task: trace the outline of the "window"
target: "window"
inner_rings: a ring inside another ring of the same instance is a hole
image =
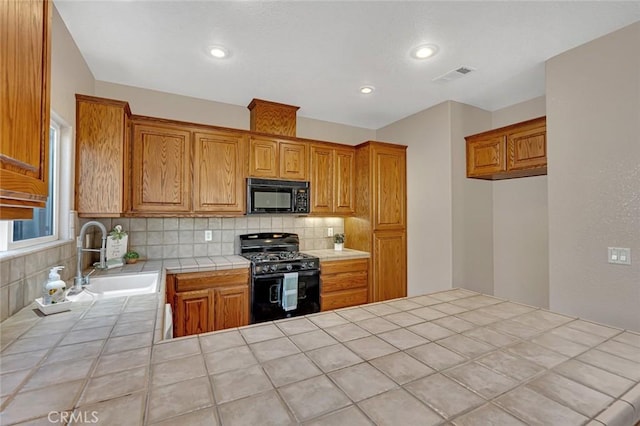
[[[58,236],[58,218],[59,180],[60,136],[60,127],[53,119],[50,124],[49,135],[49,186],[46,207],[34,209],[32,220],[24,220],[4,221],[0,222],[0,248],[4,250],[16,249],[57,240]]]

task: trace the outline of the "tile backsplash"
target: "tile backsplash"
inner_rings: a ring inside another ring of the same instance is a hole
[[[61,265],[66,267],[60,273],[62,279],[66,281],[72,278],[76,272],[76,246],[73,240],[54,244],[48,248],[24,254],[17,254],[5,257],[0,260],[0,321],[4,320],[32,302],[37,298],[42,296],[43,287],[46,282],[51,267]]]
[[[103,223],[109,231],[116,225],[121,225],[129,236],[129,249],[137,251],[143,259],[157,259],[199,257],[238,254],[240,250],[238,235],[257,232],[291,232],[299,234],[301,250],[333,248],[333,239],[327,236],[327,228],[332,227],[335,233],[344,233],[344,219],[336,217],[302,217],[271,215],[265,216],[250,216],[231,218],[136,218],[93,219]],[[212,230],[212,241],[205,241],[205,230]],[[81,219],[80,225],[90,219]]]
[[[141,218],[94,219],[103,223],[109,232],[116,225],[120,224],[129,236],[129,249],[137,251],[142,258],[153,259],[200,257],[238,254],[240,250],[238,235],[257,232],[291,232],[299,234],[301,250],[333,248],[333,239],[327,236],[327,228],[332,227],[335,233],[344,233],[344,219],[335,217],[303,217],[268,215],[231,218]],[[9,317],[41,296],[43,286],[47,279],[50,268],[59,264],[66,267],[61,273],[62,279],[68,282],[76,275],[76,245],[74,240],[59,242],[41,250],[31,251],[24,254],[17,253],[0,259],[0,322]],[[93,237],[91,246],[100,246],[100,240],[95,227],[88,230]],[[212,230],[213,241],[205,241],[205,230]],[[83,263],[85,267],[93,260],[86,256]],[[92,219],[79,219],[81,225]]]

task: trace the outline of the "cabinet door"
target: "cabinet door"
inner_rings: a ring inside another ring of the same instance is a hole
[[[273,139],[254,137],[250,137],[249,156],[250,160],[249,167],[249,175],[255,177],[278,178],[278,141]]]
[[[208,133],[195,133],[194,164],[194,186],[193,191],[194,211],[230,213],[244,214],[245,209],[245,179],[244,164],[245,140],[242,135],[234,133]]]
[[[334,213],[349,215],[355,213],[355,150],[350,150],[336,149],[334,158],[335,168],[335,174],[333,198]]]
[[[333,181],[334,175],[333,171],[334,167],[334,157],[332,149],[324,146],[319,146],[311,145],[311,178],[310,182],[311,190],[311,213],[333,213],[334,210],[333,205],[333,189],[334,185]]]
[[[176,311],[175,315],[174,332],[174,336],[177,337],[208,332],[214,330],[213,326],[214,304],[214,295],[212,289],[200,290],[176,293],[175,298],[175,307]]]
[[[502,173],[506,171],[506,139],[504,135],[492,135],[487,137],[471,138],[467,138],[467,176],[472,177]]]
[[[130,209],[128,176],[130,168],[129,162],[128,109],[126,102],[111,101],[77,95],[76,168],[76,209],[80,215],[94,217],[117,217]]]
[[[387,300],[406,296],[407,292],[407,263],[406,232],[402,231],[386,231],[384,232],[375,232],[374,236],[373,289],[373,302]]]
[[[404,149],[376,146],[373,152],[374,169],[373,178],[375,203],[374,228],[376,230],[404,228],[406,223],[406,161]]]
[[[214,329],[219,330],[228,328],[244,326],[249,324],[249,290],[248,285],[242,285],[238,286],[214,288],[215,297],[214,316]]]
[[[50,90],[50,39],[52,1],[1,1],[0,6],[0,39],[2,43],[0,50],[0,79],[2,86],[0,100],[0,204],[19,208],[0,208],[0,219],[11,218],[30,218],[32,214],[31,207],[44,207],[48,194]]]
[[[279,177],[283,179],[302,180],[307,180],[307,165],[308,161],[307,152],[307,144],[294,142],[285,142],[281,141],[279,144]]]
[[[507,142],[508,150],[508,170],[519,170],[546,167],[547,163],[546,148],[546,126],[542,125],[534,128],[523,129],[509,134]]]
[[[134,124],[133,153],[132,157],[133,165],[133,210],[143,212],[188,212],[190,208],[190,197],[191,193],[190,182],[190,132],[179,128],[159,126],[144,124]]]

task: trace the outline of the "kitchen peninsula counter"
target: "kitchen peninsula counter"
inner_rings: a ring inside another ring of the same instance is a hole
[[[37,425],[59,420],[62,411],[90,417],[93,413],[101,425],[148,424],[310,424],[442,424],[469,425],[493,422],[499,424],[632,425],[640,419],[640,334],[601,325],[461,289],[445,291],[165,341],[157,339],[161,293],[73,304],[71,311],[42,318],[31,305],[2,323],[1,383],[2,425],[34,420]],[[121,272],[160,271],[180,272],[175,265],[149,262],[123,267]],[[212,263],[221,267],[249,267],[234,258]],[[214,267],[196,262],[197,267]]]

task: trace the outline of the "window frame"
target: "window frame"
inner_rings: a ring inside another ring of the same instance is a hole
[[[47,236],[32,238],[14,242],[13,237],[14,220],[0,221],[0,251],[8,251],[22,249],[57,241],[60,239],[60,187],[61,137],[62,125],[51,117],[49,129],[53,128],[55,133],[53,141],[49,140],[50,157],[49,159],[50,177],[53,181],[51,185],[53,194],[50,199],[52,216],[52,234]]]

